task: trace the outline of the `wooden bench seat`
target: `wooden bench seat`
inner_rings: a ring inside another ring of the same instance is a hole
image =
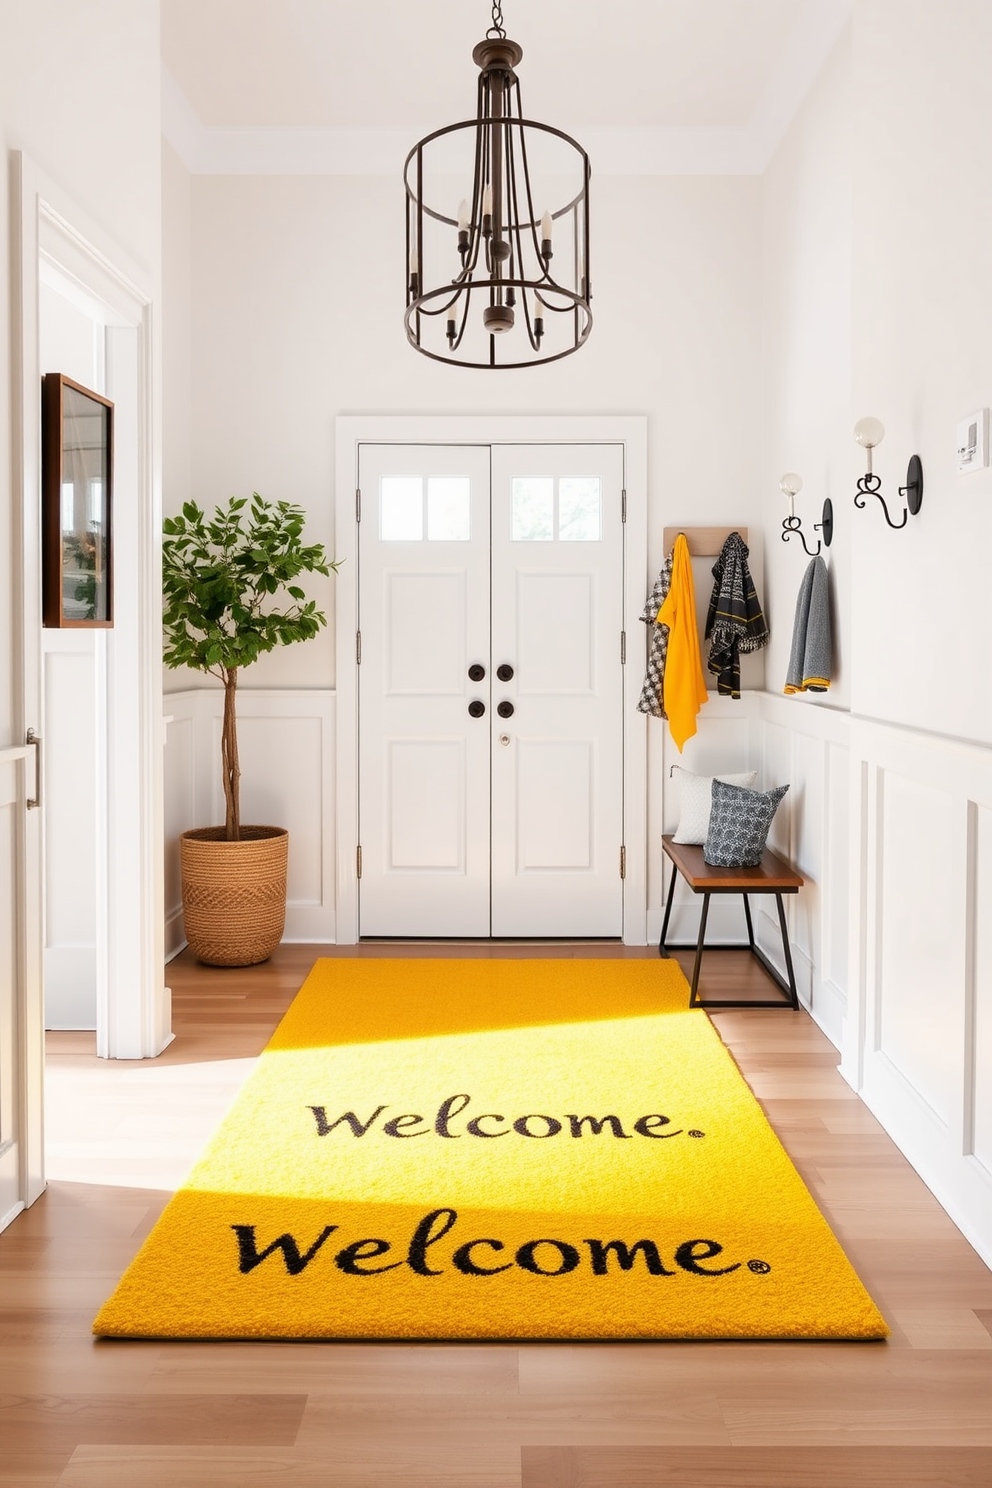
[[[694,893],[703,895],[703,900],[691,984],[690,1007],[787,1007],[798,1011],[799,1004],[782,897],[786,893],[797,893],[805,881],[784,860],[767,848],[759,864],[752,867],[728,868],[706,864],[701,846],[675,843],[668,833],[662,839],[664,853],[673,865],[659,945],[659,955],[668,956],[666,940],[677,878],[681,877]],[[697,993],[710,899],[713,894],[740,894],[743,898],[748,937],[747,945],[716,947],[710,949],[749,949],[786,995],[784,999],[703,1001]],[[755,943],[749,900],[750,894],[775,894],[788,979],[784,978]]]

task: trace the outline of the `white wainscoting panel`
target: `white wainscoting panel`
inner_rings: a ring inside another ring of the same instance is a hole
[[[677,777],[672,774],[673,764],[699,775],[736,773],[759,768],[760,761],[754,754],[753,727],[757,694],[745,692],[740,699],[730,699],[711,693],[697,717],[697,731],[680,752],[672,740],[667,722],[649,718],[649,759],[659,756],[663,775],[661,796],[663,817],[661,826],[652,832],[649,848],[647,939],[656,943],[660,937],[670,866],[662,853],[660,834],[675,832],[679,821],[679,791]],[[742,901],[737,896],[713,897],[707,924],[707,944],[734,944],[747,939]],[[673,944],[696,943],[702,900],[678,881],[667,938]],[[658,791],[649,792],[657,800]]]
[[[43,734],[43,784],[45,851],[45,930],[44,953],[45,1025],[48,1029],[95,1029],[97,1024],[97,976],[98,856],[102,812],[98,812],[100,766],[105,755],[105,736],[98,731],[105,638],[93,631],[51,629],[43,631],[44,722]]]
[[[876,960],[874,976],[875,997],[871,1049],[885,1058],[946,1127],[951,1120],[960,1079],[961,1030],[965,902],[963,875],[967,859],[966,822],[957,819],[952,794],[919,780],[908,779],[893,770],[879,770],[877,777],[877,823],[875,872]]]
[[[290,839],[285,941],[332,943],[335,937],[334,696],[328,691],[242,690],[238,693],[238,729],[243,821],[287,827]],[[220,689],[199,689],[165,696],[168,719],[165,766],[166,874],[167,889],[166,918],[167,954],[174,955],[183,947],[178,835],[189,828],[221,824],[224,814],[219,745],[223,699]]]
[[[847,998],[847,940],[849,873],[847,855],[849,799],[849,715],[803,699],[761,694],[758,703],[756,756],[760,761],[759,785],[765,790],[787,783],[790,788],[773,821],[768,844],[789,861],[806,880],[799,894],[784,899],[799,998],[834,1044],[840,1043]],[[774,899],[767,897],[755,900],[755,934],[765,954],[784,973],[784,957]]]
[[[840,1006],[841,1015],[846,1006],[850,955],[851,808],[851,754],[846,729],[844,743],[829,739],[825,741],[825,795],[823,803],[824,837],[824,892],[818,896],[824,918],[821,939],[822,962],[820,983]],[[840,1044],[840,1025],[833,1042]]]
[[[971,1096],[969,1116],[972,1140],[969,1144],[975,1160],[992,1180],[992,808],[975,805],[972,814],[972,824],[974,876],[969,911],[969,932],[974,944],[974,954],[970,974],[970,1024],[974,1031],[974,1053],[966,1075]]]
[[[179,839],[181,833],[203,823],[197,820],[196,702],[201,694],[190,691],[167,696],[164,735],[164,834],[165,954],[170,960],[184,945]]]
[[[18,845],[19,819],[25,809],[20,783],[25,768],[22,759],[0,759],[0,1011],[5,1027],[15,1026],[18,1000],[18,956],[20,937],[16,910],[22,890]],[[11,1042],[5,1039],[0,1047],[0,1145],[17,1139],[19,1125],[18,1096],[20,1082],[16,1067],[20,1049],[6,1046]],[[6,1172],[4,1163],[0,1168],[0,1230],[6,1225],[14,1212],[21,1208],[19,1180]]]
[[[857,827],[852,866],[858,922],[853,928],[851,1008],[845,1031],[842,1070],[977,1250],[992,1263],[992,1173],[989,1162],[990,935],[992,872],[992,751],[980,746],[857,719],[851,723],[852,778],[858,785],[850,819]]]

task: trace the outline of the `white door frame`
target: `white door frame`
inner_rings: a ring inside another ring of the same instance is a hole
[[[172,1039],[170,997],[164,985],[162,809],[161,585],[160,566],[161,502],[159,470],[160,386],[153,326],[153,288],[149,276],[28,158],[14,152],[15,241],[19,259],[14,311],[15,363],[19,399],[14,428],[20,493],[23,590],[19,598],[22,726],[34,726],[40,704],[40,561],[38,537],[40,502],[40,376],[40,322],[40,268],[44,261],[110,311],[109,322],[126,330],[133,345],[137,474],[133,505],[118,502],[115,514],[115,626],[106,633],[106,705],[97,724],[103,736],[105,832],[97,854],[106,871],[98,893],[97,962],[97,1052],[103,1057],[148,1058],[158,1054]],[[25,1053],[31,1076],[27,1102],[40,1110],[43,1033],[40,972],[32,985],[25,1036],[33,1046]]]
[[[626,546],[624,604],[627,656],[624,680],[624,837],[627,873],[623,885],[623,941],[629,945],[646,945],[647,899],[647,717],[636,709],[643,682],[638,619],[643,608],[647,569],[647,418],[635,415],[470,415],[352,415],[336,417],[335,556],[345,560],[336,578],[336,748],[337,832],[336,941],[341,944],[358,943],[357,847],[358,843],[358,665],[357,660],[358,588],[356,527],[356,496],[360,444],[556,444],[611,443],[624,445],[626,508]]]

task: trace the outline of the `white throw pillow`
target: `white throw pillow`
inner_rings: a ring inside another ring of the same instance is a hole
[[[747,788],[753,787],[757,774],[756,770],[733,774],[720,774],[714,777],[697,775],[677,765],[672,765],[672,772],[678,780],[680,799],[680,814],[679,823],[673,839],[676,843],[701,845],[705,843],[708,834],[712,796],[712,783],[715,778],[726,784]]]

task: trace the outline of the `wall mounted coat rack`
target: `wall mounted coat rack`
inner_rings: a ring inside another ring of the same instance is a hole
[[[719,556],[728,537],[736,530],[746,545],[748,541],[748,528],[738,526],[702,526],[682,527],[675,526],[663,528],[663,546],[666,554],[670,552],[679,534],[685,536],[691,557],[715,557]]]

